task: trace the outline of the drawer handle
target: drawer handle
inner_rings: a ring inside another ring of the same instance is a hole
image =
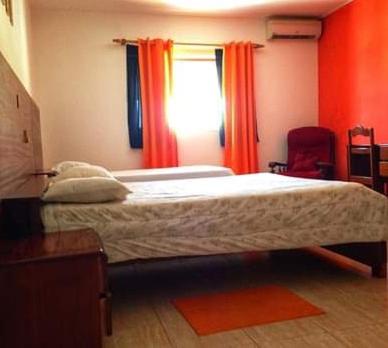
[[[30,140],[27,130],[23,130],[23,143],[27,144],[30,143]]]

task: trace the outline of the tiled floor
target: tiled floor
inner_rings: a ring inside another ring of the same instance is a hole
[[[386,280],[372,278],[364,273],[341,268],[301,251],[284,252],[195,258],[110,268],[111,289],[113,294],[113,323],[114,335],[104,341],[107,348],[142,347],[291,347],[366,347],[370,348],[388,347],[388,309]],[[264,285],[277,284],[287,287],[307,300],[325,310],[325,315],[248,328],[201,337],[197,336],[182,316],[174,309],[169,300],[175,297],[188,295],[199,294]]]

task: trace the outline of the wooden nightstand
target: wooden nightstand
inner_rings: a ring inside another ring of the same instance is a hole
[[[93,230],[83,230],[51,233],[44,235],[38,235],[15,241],[0,241],[0,348],[44,348],[49,347],[78,348],[87,348],[102,347],[102,334],[111,334],[110,298],[107,285],[106,267],[107,259],[98,236]]]

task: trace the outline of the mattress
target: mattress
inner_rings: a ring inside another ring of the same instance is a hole
[[[200,165],[196,165],[194,166],[187,166],[166,168],[148,169],[113,171],[112,174],[118,180],[122,182],[156,181],[167,180],[187,179],[194,178],[215,177],[235,175],[230,168],[220,166]]]
[[[264,173],[260,174],[211,178],[131,183],[126,184],[133,193],[128,195],[126,201],[100,204],[47,204],[42,207],[42,216],[46,231],[69,230],[88,227],[94,229],[101,237],[110,262],[163,257],[218,254],[251,251],[284,249],[355,242],[366,242],[388,240],[388,201],[386,197],[359,184],[346,182],[303,179]]]

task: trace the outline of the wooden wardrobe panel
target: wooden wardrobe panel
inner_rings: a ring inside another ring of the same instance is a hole
[[[29,195],[30,195],[32,186],[37,185],[37,180],[33,179],[33,173],[42,169],[42,150],[40,134],[39,110],[32,99],[10,67],[3,56],[0,53],[0,200],[11,196],[12,198],[26,196],[26,192],[22,192],[28,187]],[[40,180],[37,186],[41,185]],[[33,183],[29,184],[30,179]]]
[[[11,69],[3,57],[0,52],[0,79],[1,83],[0,94],[0,117],[4,117],[4,115],[8,114],[17,113],[16,95],[15,93],[17,89],[18,81],[14,79],[14,75]]]
[[[35,171],[43,170],[43,152],[41,139],[41,132],[40,123],[39,110],[36,104],[31,99],[31,110],[32,132],[32,139],[31,137],[33,147],[34,163],[35,167]]]

